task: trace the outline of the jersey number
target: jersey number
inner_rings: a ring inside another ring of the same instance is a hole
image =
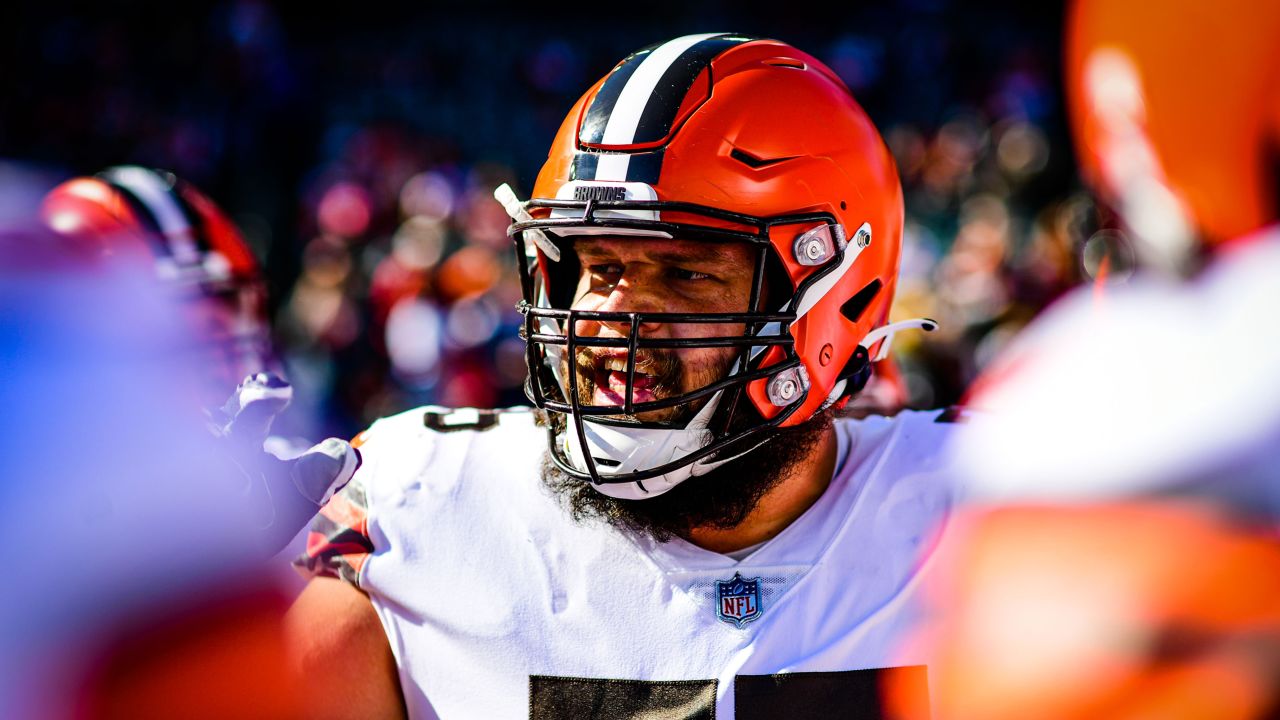
[[[793,720],[887,720],[894,717],[882,703],[882,691],[890,679],[901,700],[913,709],[927,708],[926,668],[922,666],[830,672],[813,672],[739,676],[734,679],[735,715],[738,720],[761,720],[767,718],[787,718]],[[536,720],[567,718],[685,718],[701,720],[714,720],[718,680],[651,681],[541,676],[530,677],[530,718]]]
[[[441,432],[450,432],[466,430],[472,430],[481,431],[490,429],[498,424],[501,411],[497,410],[471,408],[441,409],[431,408],[424,413],[424,426],[430,429]]]

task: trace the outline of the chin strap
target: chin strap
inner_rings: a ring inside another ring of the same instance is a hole
[[[928,318],[916,318],[888,324],[877,328],[869,332],[859,344],[860,348],[868,354],[865,368],[851,373],[837,382],[822,407],[824,410],[839,401],[842,397],[856,393],[861,387],[847,391],[850,380],[854,380],[861,372],[869,371],[871,364],[886,359],[889,355],[893,340],[899,331],[916,329],[931,332],[938,328],[938,322]],[[874,357],[870,357],[870,350],[877,343],[881,344]]]
[[[884,341],[874,356],[870,358],[870,363],[878,362],[888,357],[893,339],[899,331],[911,329],[919,329],[930,333],[938,328],[938,322],[928,318],[915,318],[892,323],[876,328],[869,332],[859,344],[869,351],[878,341]]]
[[[707,428],[722,395],[718,391],[683,429],[632,427],[593,422],[589,419],[583,420],[587,446],[584,452],[569,420],[562,443],[575,470],[587,472],[587,462],[594,462],[598,473],[604,477],[655,467],[680,459],[706,446],[712,437]],[[663,475],[634,482],[603,483],[592,486],[603,494],[622,499],[643,499],[659,496],[692,476],[704,473],[720,463],[709,458],[704,458]],[[616,461],[618,465],[604,465],[593,458],[605,458]]]

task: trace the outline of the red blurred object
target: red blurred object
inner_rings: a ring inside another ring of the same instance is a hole
[[[426,269],[408,267],[397,259],[395,255],[388,255],[379,262],[372,275],[368,294],[373,323],[378,327],[385,326],[387,318],[395,304],[406,298],[418,297],[426,292],[430,286],[430,275]]]
[[[181,717],[194,720],[201,718],[265,718],[280,719],[314,717],[313,698],[321,697],[309,692],[294,669],[285,639],[284,618],[291,600],[277,590],[247,588],[190,602],[174,602],[167,608],[152,608],[148,617],[120,624],[97,654],[97,664],[90,669],[79,693],[79,717],[96,719]]]
[[[317,211],[318,225],[323,232],[348,238],[358,238],[368,230],[373,214],[371,197],[364,188],[354,183],[340,182],[329,188],[321,198]]]
[[[448,303],[481,295],[497,283],[500,271],[498,260],[493,251],[483,246],[469,246],[460,249],[452,254],[439,265],[435,275],[436,291],[443,302]]]
[[[1264,717],[1280,700],[1280,549],[1270,533],[1253,533],[1199,503],[1129,503],[1074,507],[1018,506],[958,517],[934,562],[927,597],[944,620],[923,631],[918,641],[935,649],[929,679],[935,720],[978,718],[983,720],[1192,719],[1240,720]]]

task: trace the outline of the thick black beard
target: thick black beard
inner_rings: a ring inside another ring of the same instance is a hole
[[[823,436],[831,426],[834,413],[826,411],[797,426],[767,431],[769,439],[761,446],[700,476],[690,478],[658,497],[640,500],[617,499],[597,491],[589,481],[572,477],[558,467],[547,452],[544,456],[542,474],[543,484],[560,499],[575,523],[601,522],[619,529],[666,543],[674,536],[686,538],[695,528],[733,529],[742,523],[766,493],[778,485],[797,464],[815,452]],[[730,455],[760,440],[754,435],[721,451]]]

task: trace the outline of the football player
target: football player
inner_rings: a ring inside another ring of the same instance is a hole
[[[263,371],[279,371],[272,353],[266,310],[266,292],[259,264],[235,225],[205,193],[173,174],[138,166],[116,166],[92,176],[75,177],[50,190],[41,205],[41,216],[47,226],[86,245],[89,252],[135,261],[142,267],[153,267],[158,281],[180,301],[197,335],[206,341],[191,349],[193,362],[199,363],[209,381],[197,390],[203,407],[218,407],[241,379]]]
[[[303,528],[327,498],[351,476],[359,456],[342,440],[330,439],[309,449],[304,446],[286,450],[281,461],[263,451],[273,419],[289,402],[292,388],[278,376],[278,364],[272,352],[265,305],[265,285],[258,263],[236,226],[206,194],[172,173],[138,166],[115,166],[92,176],[76,177],[53,188],[43,200],[39,213],[44,224],[72,243],[84,257],[152,273],[162,294],[186,317],[189,342],[173,347],[178,359],[198,368],[200,381],[190,387],[192,406],[206,409],[211,430],[220,437],[246,474],[246,498],[261,516],[264,550],[279,550]]]
[[[624,58],[570,109],[527,203],[504,186],[494,194],[509,212],[525,298],[521,304],[532,412],[423,407],[378,421],[356,439],[367,461],[354,480],[323,509],[301,564],[316,575],[290,613],[300,667],[337,716],[364,717],[880,717],[879,684],[889,676],[915,688],[909,698],[924,701],[924,658],[894,656],[901,634],[912,625],[915,578],[950,503],[936,449],[951,426],[940,412],[904,412],[890,418],[840,419],[837,412],[865,383],[897,331],[934,327],[928,319],[886,323],[896,281],[903,212],[901,185],[883,140],[841,80],[817,59],[782,42],[725,34],[677,37]]]
[[[257,517],[245,511],[234,465],[206,430],[204,417],[186,396],[203,381],[201,368],[174,351],[196,341],[194,330],[148,267],[84,253],[84,245],[36,224],[1,224],[0,241],[0,404],[5,409],[0,447],[7,461],[0,491],[10,533],[25,540],[10,561],[11,578],[0,590],[0,715],[6,718],[247,716],[225,711],[243,692],[259,699],[260,716],[285,717],[306,695],[290,694],[292,678],[281,672],[280,620],[287,605],[256,545]]]
[[[8,333],[28,347],[9,364],[18,378],[11,399],[17,411],[39,403],[39,410],[18,415],[31,425],[13,433],[16,466],[8,498],[21,512],[20,535],[28,525],[49,538],[20,562],[21,590],[4,598],[5,618],[20,619],[23,631],[4,630],[25,666],[10,682],[37,705],[5,704],[10,717],[55,717],[49,698],[91,717],[309,716],[307,697],[283,661],[282,618],[292,596],[266,560],[297,534],[359,465],[358,453],[342,440],[330,439],[283,461],[263,450],[272,419],[289,400],[290,387],[274,375],[263,306],[264,292],[258,265],[233,224],[205,194],[167,172],[126,165],[68,181],[48,192],[40,211],[43,227],[21,233],[0,230],[0,255],[15,262],[0,277],[7,299],[30,287],[31,306],[11,309]],[[59,398],[73,398],[80,409],[70,414]],[[193,550],[202,542],[215,542],[217,549]]]
[[[1280,305],[1280,143],[1280,4],[1230,0],[1209,5],[1189,0],[1162,3],[1158,14],[1137,0],[1079,0],[1069,14],[1067,68],[1073,130],[1084,175],[1116,210],[1144,268],[1128,282],[1076,293],[1034,323],[981,382],[973,403],[989,412],[985,423],[957,434],[959,469],[980,503],[996,506],[966,519],[946,576],[936,584],[940,607],[947,611],[930,641],[940,653],[930,682],[939,699],[934,716],[997,718],[1273,718],[1280,701],[1280,550],[1274,534],[1280,504],[1280,332],[1271,316]]]

